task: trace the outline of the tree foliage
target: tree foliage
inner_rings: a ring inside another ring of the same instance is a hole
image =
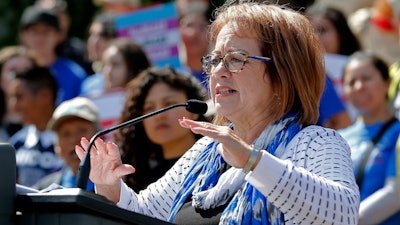
[[[19,20],[25,8],[35,3],[35,0],[0,0],[0,47],[11,45],[18,44],[18,28]],[[71,18],[71,26],[69,31],[70,35],[78,37],[82,39],[86,39],[87,35],[87,28],[93,16],[98,9],[91,0],[66,0],[68,3],[68,11]]]

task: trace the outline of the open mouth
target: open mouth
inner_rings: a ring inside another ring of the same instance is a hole
[[[217,92],[217,94],[228,94],[236,92],[235,90],[231,89],[219,89]]]

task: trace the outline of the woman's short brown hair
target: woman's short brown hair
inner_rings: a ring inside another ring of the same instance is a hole
[[[252,2],[242,2],[237,5],[236,0],[234,4],[228,2],[219,8],[214,12],[216,17],[210,27],[210,38],[214,43],[218,34],[223,27],[228,24],[233,24],[237,34],[252,34],[259,41],[262,54],[264,56],[272,58],[272,62],[268,63],[266,67],[266,74],[269,74],[272,86],[279,102],[272,115],[275,121],[290,112],[297,112],[299,115],[299,122],[306,125],[315,124],[319,116],[319,106],[320,100],[325,84],[325,74],[323,56],[323,50],[316,35],[308,19],[299,13],[287,8],[273,4],[267,4]],[[227,119],[216,115],[216,124]]]

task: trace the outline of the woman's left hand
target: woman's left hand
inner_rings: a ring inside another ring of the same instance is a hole
[[[252,147],[243,140],[233,132],[233,130],[226,126],[219,126],[211,123],[191,120],[185,117],[179,120],[180,125],[185,128],[189,128],[194,133],[209,137],[220,143],[217,147],[217,150],[228,164],[234,167],[239,168],[243,168],[247,162],[249,158],[251,153]]]

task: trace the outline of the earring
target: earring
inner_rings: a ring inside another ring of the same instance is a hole
[[[281,98],[278,94],[274,94],[274,98],[275,98],[279,106],[280,104],[281,106]]]

